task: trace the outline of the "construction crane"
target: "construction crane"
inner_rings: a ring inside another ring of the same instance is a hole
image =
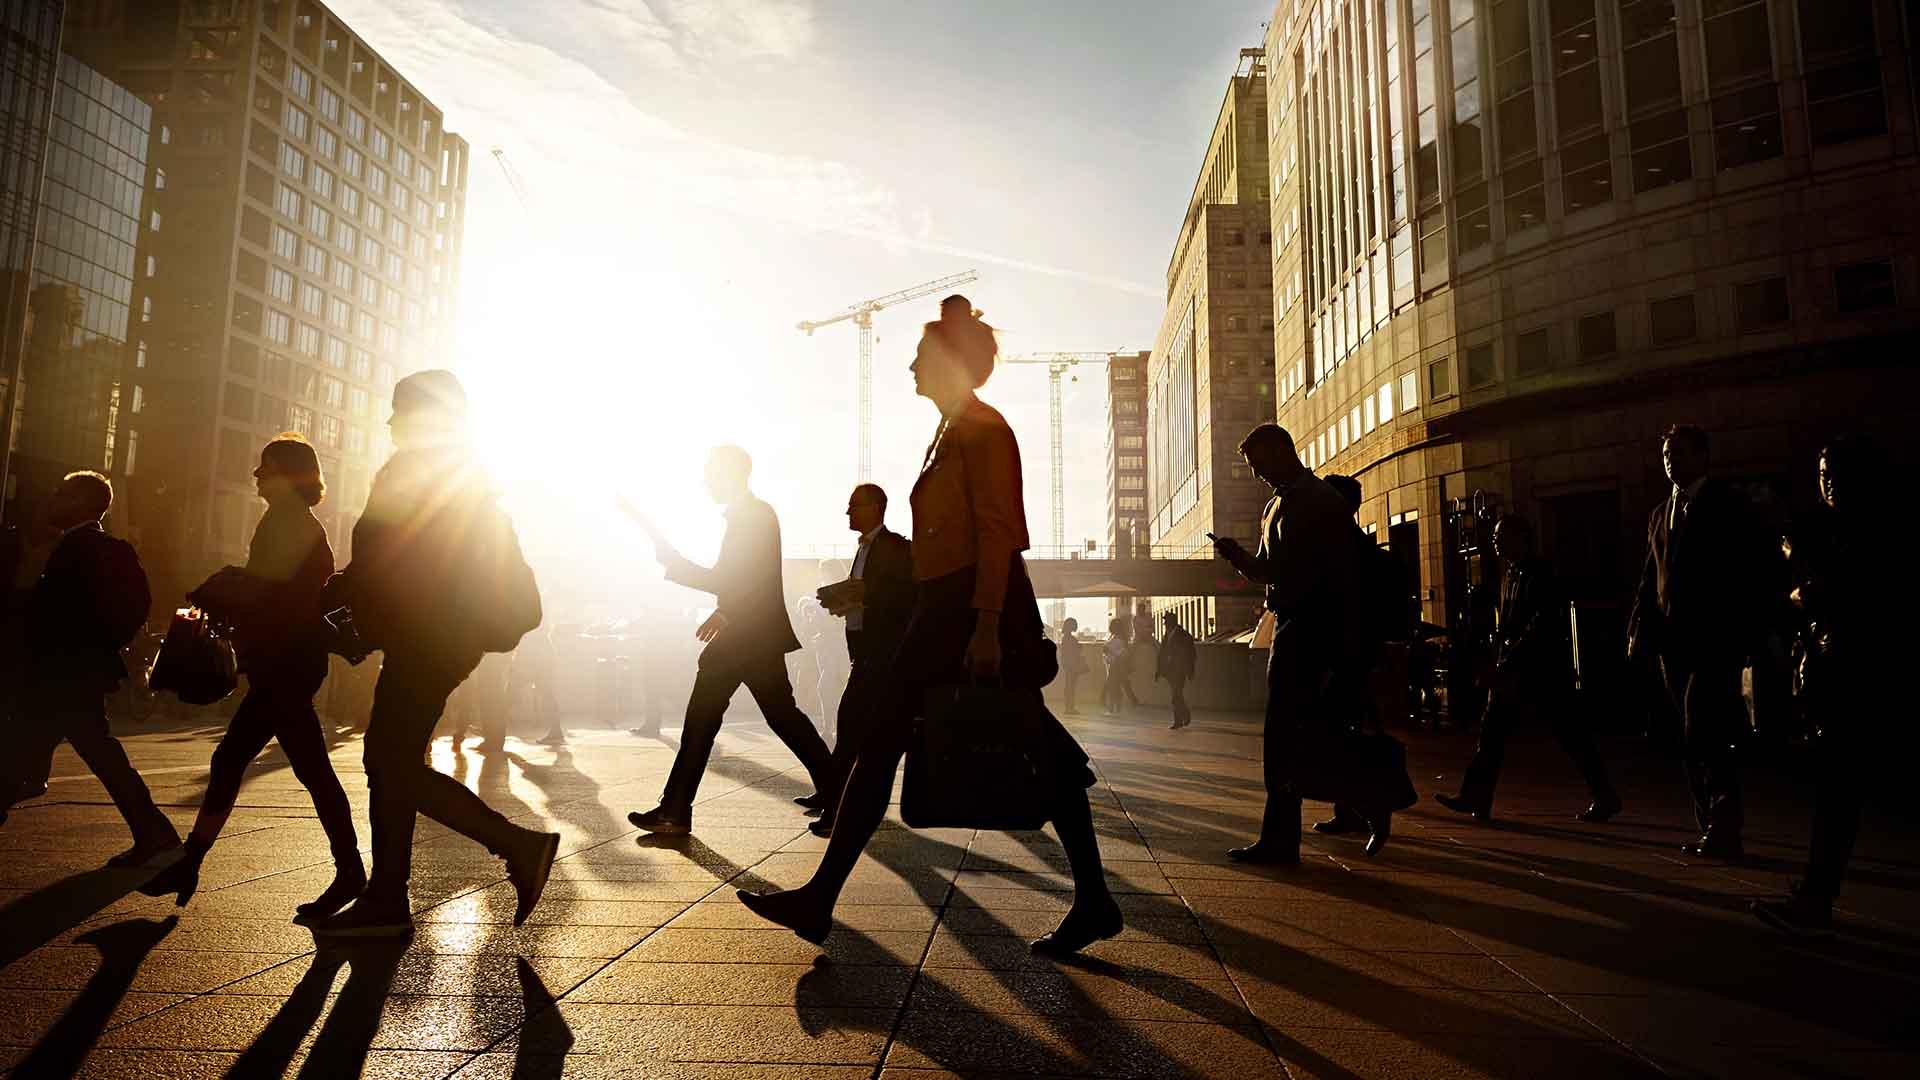
[[[1051,352],[1025,354],[1002,359],[1002,363],[1012,365],[1045,365],[1048,371],[1051,468],[1050,480],[1052,545],[1055,557],[1065,557],[1063,376],[1067,376],[1079,365],[1103,366],[1110,362],[1112,352]],[[1053,623],[1059,626],[1064,614],[1064,600],[1056,600],[1053,605]]]
[[[531,210],[529,197],[524,182],[507,157],[504,147],[495,146],[491,152],[523,210]]]
[[[852,321],[858,329],[858,357],[857,380],[858,408],[858,480],[863,483],[871,479],[872,437],[872,409],[873,315],[887,308],[969,283],[977,279],[976,271],[969,270],[921,284],[910,288],[854,304],[843,312],[821,320],[800,322],[797,327],[809,336],[817,329],[845,321]]]

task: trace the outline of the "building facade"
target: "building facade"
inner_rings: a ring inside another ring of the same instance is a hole
[[[1271,417],[1274,411],[1270,189],[1267,141],[1267,60],[1261,50],[1245,50],[1230,82],[1167,271],[1167,308],[1147,366],[1148,541],[1162,556],[1210,553],[1208,534],[1252,536],[1267,493],[1238,457],[1237,444],[1252,426]],[[1155,614],[1172,608],[1196,634],[1231,633],[1250,626],[1258,613],[1253,600],[1202,598],[1155,598]]]
[[[6,510],[14,495],[9,458],[16,441],[15,409],[32,292],[31,269],[39,218],[48,126],[51,118],[64,8],[63,0],[0,0],[0,521],[12,521]]]
[[[296,430],[314,442],[328,478],[328,498],[317,511],[342,558],[374,472],[387,455],[386,404],[393,381],[415,369],[446,363],[457,289],[468,147],[444,128],[441,112],[322,4],[306,0],[92,0],[69,11],[67,43],[153,104],[156,138],[146,184],[163,227],[149,233],[142,255],[158,261],[136,335],[136,370],[121,427],[140,445],[137,468],[128,475],[129,528],[154,575],[161,604],[222,563],[240,561],[260,507],[250,477],[261,445],[280,430]]]
[[[138,259],[136,249],[153,223],[144,212],[151,106],[75,58],[65,54],[58,59],[53,106],[47,135],[39,220],[30,273],[29,309],[15,408],[15,445],[8,470],[17,505],[28,508],[50,493],[66,473],[81,469],[99,471],[118,481],[137,465],[137,446],[120,428],[129,404],[126,383],[134,358],[129,349],[130,331],[144,302],[144,285],[155,274],[156,263]]]
[[[1467,598],[1470,506],[1527,513],[1578,602],[1617,613],[1639,571],[1649,510],[1666,495],[1659,433],[1672,422],[1699,423],[1713,436],[1715,465],[1778,511],[1813,501],[1814,454],[1820,439],[1845,428],[1888,435],[1917,387],[1909,356],[1920,328],[1920,161],[1916,161],[1912,6],[1885,0],[1281,0],[1267,36],[1278,418],[1316,471],[1357,475],[1366,497],[1360,521],[1416,569],[1425,619],[1456,621]]]
[[[1108,525],[1106,540],[1117,556],[1125,557],[1147,538],[1147,428],[1146,373],[1151,353],[1114,353],[1108,361],[1109,421],[1106,440]]]

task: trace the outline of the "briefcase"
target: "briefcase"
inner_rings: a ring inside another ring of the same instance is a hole
[[[174,692],[185,704],[210,705],[222,700],[234,692],[238,684],[235,652],[226,635],[199,609],[188,608],[175,611],[167,633],[147,673],[148,688],[154,692]]]
[[[1364,811],[1399,811],[1413,805],[1419,799],[1406,770],[1404,744],[1385,733],[1366,733],[1349,730],[1329,730],[1301,740],[1297,760],[1292,764],[1293,786],[1300,798],[1323,802],[1336,802]]]
[[[935,686],[926,692],[922,713],[906,754],[901,806],[901,819],[912,828],[961,828],[1016,831],[1040,829],[1050,818],[1049,794],[1042,782],[1033,710],[1044,708],[1031,692],[977,684]]]

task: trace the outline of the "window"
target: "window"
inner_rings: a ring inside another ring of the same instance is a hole
[[[367,118],[356,109],[349,107],[347,111],[346,128],[349,136],[358,141],[365,141],[367,130]]]
[[[1399,411],[1403,414],[1417,408],[1419,399],[1418,394],[1418,373],[1409,371],[1401,376],[1399,382]]]
[[[1569,214],[1610,201],[1612,175],[1608,136],[1602,132],[1562,150],[1561,161],[1563,177],[1563,212]]]
[[[1606,359],[1617,351],[1617,334],[1615,314],[1611,310],[1582,317],[1578,322],[1579,358],[1582,363],[1593,362]]]
[[[1686,110],[1677,109],[1659,115],[1636,121],[1630,129],[1634,191],[1640,193],[1692,177]]]
[[[1452,373],[1450,358],[1443,357],[1427,365],[1428,399],[1437,399],[1451,395],[1453,391]]]
[[[321,198],[332,200],[335,188],[335,175],[327,169],[320,167],[316,161],[311,167],[308,178],[308,183],[313,192]]]
[[[279,184],[276,189],[275,206],[281,215],[297,222],[302,218],[303,200],[300,194],[284,184]]]
[[[251,378],[257,377],[259,364],[259,349],[253,343],[232,339],[229,342],[228,371]],[[143,398],[142,388],[136,384],[133,407],[133,412],[138,413],[142,410]]]
[[[1785,277],[1772,277],[1736,286],[1736,315],[1739,331],[1749,332],[1788,323],[1791,317],[1788,287]]]
[[[288,143],[281,143],[278,155],[279,164],[283,174],[296,180],[304,180],[306,172],[306,156]]]
[[[357,379],[370,381],[373,375],[374,365],[372,354],[363,348],[354,348],[352,354],[352,374]]]
[[[310,408],[295,405],[288,408],[287,423],[288,428],[309,438],[313,437],[314,427],[314,414]]]
[[[1887,260],[1876,260],[1839,266],[1833,271],[1837,310],[1844,314],[1892,307],[1898,301],[1892,263]]]
[[[1145,479],[1137,474],[1117,477],[1117,487],[1121,490],[1145,490]]]
[[[298,252],[298,241],[297,234],[276,224],[272,231],[272,250],[278,256],[289,261],[296,260]]]
[[[317,103],[319,111],[327,120],[337,123],[339,119],[341,102],[337,94],[323,85],[318,90],[319,97]]]
[[[357,312],[355,318],[355,332],[360,338],[369,340],[374,337],[376,330],[376,321],[371,315],[365,312]]]
[[[388,179],[387,171],[377,166],[372,166],[367,169],[366,181],[370,193],[377,197],[385,198]]]
[[[1546,222],[1546,208],[1543,164],[1536,159],[1509,169],[1504,175],[1505,202],[1504,207],[1506,233],[1513,234]]]
[[[351,290],[354,279],[354,269],[351,263],[346,259],[335,257],[330,264],[330,282],[334,287],[344,290]]]
[[[357,427],[349,427],[346,432],[345,451],[352,455],[363,455],[366,450],[366,435],[364,429]]]
[[[1393,384],[1389,382],[1381,385],[1375,394],[1378,423],[1385,424],[1389,422],[1394,415],[1393,402]]]
[[[328,297],[327,302],[327,320],[330,325],[343,329],[349,326],[351,318],[351,309],[347,302],[337,297]],[[336,261],[336,267],[342,265]]]
[[[292,322],[291,317],[281,312],[269,309],[265,314],[262,333],[267,339],[280,344],[286,344],[290,342]]]
[[[1875,37],[1873,0],[1798,0],[1799,17],[1809,126],[1814,146],[1827,146],[1886,132],[1884,93]]]
[[[1119,448],[1123,450],[1137,450],[1144,449],[1145,439],[1143,435],[1121,435],[1118,441]]]
[[[338,152],[338,143],[337,136],[330,130],[324,127],[320,127],[315,131],[314,145],[318,155],[329,160],[334,159]]]
[[[256,423],[261,427],[283,428],[287,421],[287,403],[282,399],[264,394],[258,394],[257,399]]]
[[[268,269],[266,292],[275,299],[285,303],[293,303],[294,279],[290,273],[277,267]]]
[[[337,378],[325,378],[322,382],[322,403],[330,408],[337,409],[344,407],[345,397],[345,384]]]
[[[1781,156],[1781,133],[1777,87],[1774,83],[1767,2],[1763,0],[1709,0],[1703,11],[1712,119],[1714,124],[1716,163],[1724,169]]]
[[[308,222],[310,230],[323,237],[331,236],[333,218],[331,212],[317,203],[310,204]]]
[[[1138,496],[1120,496],[1117,501],[1118,510],[1127,511],[1145,511],[1145,498]]]
[[[287,85],[292,92],[303,99],[311,99],[313,87],[313,78],[312,74],[296,63],[289,68],[287,79]]]
[[[367,391],[357,387],[348,389],[348,409],[353,415],[360,416],[368,415],[370,409],[370,397]]]
[[[342,217],[335,222],[333,241],[335,246],[350,254],[355,253],[360,241],[360,235],[357,229],[349,223],[346,218]],[[352,279],[349,277],[342,287],[349,287]]]
[[[1778,91],[1772,81],[1715,98],[1711,104],[1716,163],[1723,170],[1779,157],[1783,153]]]
[[[1497,381],[1498,373],[1494,347],[1490,343],[1470,347],[1467,351],[1465,359],[1465,385],[1469,390],[1488,386]]]
[[[357,180],[362,177],[364,166],[364,159],[362,154],[356,149],[350,146],[343,146],[341,150],[339,161],[343,169],[348,176]]]
[[[294,347],[300,354],[312,357],[320,356],[322,335],[318,329],[305,323],[296,324]]]
[[[1604,120],[1598,60],[1598,39],[1594,0],[1557,0],[1548,6],[1555,89],[1556,125],[1563,147],[1573,139],[1601,129]]]
[[[311,119],[308,113],[296,107],[290,101],[283,109],[283,126],[289,134],[304,141],[308,138],[311,128]]]
[[[340,189],[338,202],[344,215],[349,218],[357,218],[360,212],[361,204],[361,197],[358,189],[343,184]]]
[[[303,400],[312,401],[318,394],[318,374],[314,369],[303,366],[297,366],[293,372],[293,394]]]
[[[403,147],[396,147],[394,161],[398,177],[404,180],[413,174],[414,162],[411,153]]]
[[[1649,307],[1651,343],[1656,346],[1665,346],[1692,340],[1697,334],[1697,315],[1694,297],[1691,293],[1652,301]]]
[[[371,133],[370,147],[375,158],[385,161],[390,157],[391,141],[384,132],[376,128]]]
[[[1526,377],[1539,374],[1549,369],[1551,365],[1551,333],[1549,328],[1542,327],[1518,335],[1515,340],[1514,371],[1516,377]]]
[[[347,363],[348,348],[345,342],[330,335],[326,337],[323,354],[329,367],[338,370],[344,370]]]
[[[386,221],[386,213],[383,207],[379,204],[369,200],[365,208],[365,222],[371,232],[378,233],[383,229]]]
[[[307,273],[316,277],[324,275],[327,264],[327,256],[325,250],[317,244],[309,241],[302,245],[302,265]]]

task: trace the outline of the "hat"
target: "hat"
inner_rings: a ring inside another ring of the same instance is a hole
[[[453,372],[442,369],[430,369],[407,376],[394,385],[392,399],[393,411],[396,416],[426,412],[441,414],[450,418],[463,418],[467,410],[466,392]]]

